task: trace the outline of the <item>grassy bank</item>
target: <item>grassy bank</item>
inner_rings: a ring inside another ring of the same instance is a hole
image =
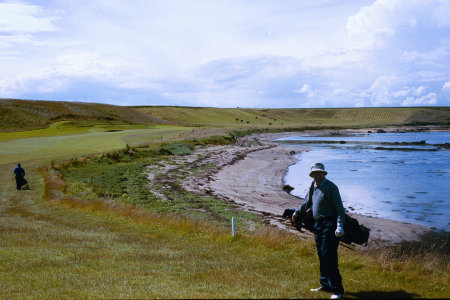
[[[228,144],[235,140],[233,136],[214,136],[206,139],[199,139],[167,143],[160,143],[135,147],[128,147],[122,150],[80,160],[71,160],[64,162],[53,164],[52,170],[58,173],[60,178],[65,181],[64,187],[58,191],[61,195],[76,198],[88,203],[102,199],[139,206],[153,212],[177,214],[210,220],[216,223],[228,224],[232,217],[237,217],[238,225],[245,228],[259,223],[258,216],[241,210],[231,204],[224,202],[209,195],[203,195],[183,189],[183,184],[190,176],[203,177],[208,175],[209,170],[213,169],[214,165],[202,162],[207,152],[197,155],[188,163],[183,158],[187,155],[191,154],[195,147],[201,147],[207,144]],[[151,183],[148,177],[152,177]]]
[[[0,293],[3,298],[224,298],[305,298],[326,297],[327,293],[318,295],[309,292],[309,288],[317,285],[318,265],[313,240],[302,240],[290,234],[268,227],[248,231],[238,227],[238,235],[232,238],[229,224],[178,214],[155,213],[144,207],[121,203],[111,199],[88,201],[75,198],[43,200],[41,195],[49,195],[43,189],[45,183],[52,183],[57,187],[62,188],[55,179],[44,182],[37,172],[31,170],[28,176],[33,190],[15,192],[13,182],[9,180],[1,191],[0,214],[0,266]],[[448,297],[450,291],[448,285],[448,258],[434,253],[420,254],[408,253],[400,256],[398,251],[385,249],[372,253],[355,252],[342,247],[340,251],[340,265],[348,298]],[[11,166],[5,166],[1,171],[1,176],[8,177],[7,170]]]
[[[154,281],[143,290],[139,280],[130,284],[140,292],[125,292],[126,297],[162,297],[215,298],[219,297],[234,298],[298,298],[322,296],[309,293],[309,287],[317,285],[318,269],[314,242],[310,240],[301,240],[294,236],[266,226],[255,216],[240,213],[231,205],[227,205],[211,197],[184,190],[180,183],[188,176],[205,176],[208,166],[200,168],[195,162],[203,159],[199,156],[193,161],[187,162],[181,158],[190,153],[197,143],[202,144],[217,140],[213,137],[210,141],[181,142],[133,148],[83,162],[69,162],[64,166],[55,166],[69,185],[76,186],[73,192],[69,186],[65,193],[76,197],[58,200],[60,204],[94,214],[124,217],[131,224],[137,222],[155,234],[160,234],[159,239],[153,240],[151,248],[157,247],[159,251],[156,260],[153,250],[144,250],[150,257],[147,268],[123,262],[125,268],[139,268],[147,276],[152,276]],[[354,252],[344,248],[340,250],[340,264],[348,298],[371,297],[375,298],[422,297],[445,297],[450,291],[448,287],[448,256],[442,251],[420,251],[399,247],[366,252]],[[230,237],[230,218],[235,215],[239,221],[238,237]],[[143,175],[144,169],[151,171],[156,179],[151,185]],[[85,174],[94,174],[96,182]],[[143,237],[135,238],[142,243]],[[101,294],[108,297],[112,294]]]

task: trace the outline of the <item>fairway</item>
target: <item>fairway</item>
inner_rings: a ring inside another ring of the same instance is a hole
[[[66,159],[81,155],[85,155],[110,151],[120,149],[126,147],[126,144],[135,145],[150,143],[156,140],[166,140],[192,129],[188,127],[164,126],[156,126],[145,129],[137,129],[114,131],[110,132],[106,131],[97,131],[66,135],[48,136],[29,138],[21,138],[0,142],[0,164],[5,164],[32,160],[37,161],[48,161],[60,159]]]

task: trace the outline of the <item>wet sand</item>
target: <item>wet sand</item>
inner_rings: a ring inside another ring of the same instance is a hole
[[[239,141],[239,145],[224,148],[216,147],[208,158],[216,165],[216,169],[208,178],[188,183],[189,189],[203,191],[216,196],[226,201],[230,201],[240,205],[243,209],[260,213],[273,225],[297,233],[307,238],[313,235],[308,232],[301,234],[292,228],[288,222],[281,217],[285,208],[297,208],[303,200],[289,194],[283,190],[283,178],[289,166],[297,161],[292,152],[307,151],[309,149],[277,144],[271,141],[278,138],[295,135],[297,133],[277,133],[275,134],[261,134],[249,136]],[[415,224],[348,213],[357,219],[360,223],[370,228],[371,232],[368,248],[399,244],[403,242],[420,241],[422,237],[430,233],[431,229]]]

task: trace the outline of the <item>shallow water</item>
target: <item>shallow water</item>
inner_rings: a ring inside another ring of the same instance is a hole
[[[298,162],[290,167],[284,179],[285,183],[295,188],[291,193],[300,197],[304,197],[312,180],[308,175],[311,165],[315,162],[323,162],[328,172],[327,178],[338,185],[345,207],[349,211],[371,216],[399,220],[450,231],[450,210],[449,189],[450,185],[449,176],[450,167],[449,148],[444,143],[450,143],[450,132],[430,132],[428,133],[378,133],[333,137],[307,136],[299,136],[280,139],[279,142],[310,148],[310,151],[297,154]]]

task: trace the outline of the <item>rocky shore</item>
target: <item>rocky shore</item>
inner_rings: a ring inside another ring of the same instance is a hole
[[[223,200],[235,203],[246,210],[256,212],[264,216],[268,222],[274,226],[289,230],[306,238],[313,237],[310,232],[298,233],[282,216],[285,208],[297,208],[303,199],[290,195],[283,187],[283,179],[288,167],[296,162],[295,154],[301,151],[308,151],[308,148],[294,147],[273,142],[276,139],[297,134],[295,133],[284,133],[257,134],[241,138],[236,145],[228,146],[220,146],[208,148],[208,154],[205,158],[209,163],[213,163],[215,167],[211,174],[203,178],[199,178],[185,183],[185,188],[213,195]],[[405,242],[421,241],[423,237],[428,236],[432,233],[431,229],[415,224],[349,213],[353,217],[357,218],[359,222],[371,229],[371,235],[367,249],[399,244]],[[346,134],[348,130],[342,130],[338,132],[324,132],[331,134]]]

